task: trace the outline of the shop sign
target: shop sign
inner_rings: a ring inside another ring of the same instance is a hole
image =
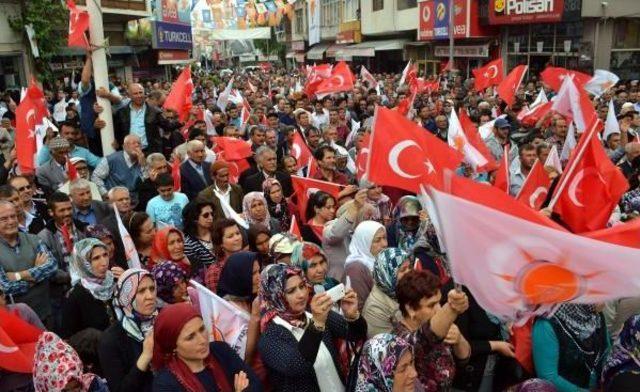
[[[489,57],[489,49],[488,45],[455,45],[454,48],[454,57],[477,58],[485,58]],[[449,57],[449,46],[436,46],[434,49],[434,55],[437,57]]]
[[[291,50],[294,51],[304,51],[305,47],[304,41],[294,41],[292,42],[291,43]]]
[[[361,35],[360,31],[350,30],[346,31],[342,31],[337,33],[336,38],[336,44],[347,44],[360,43],[361,41]]]
[[[163,61],[188,60],[190,57],[188,51],[170,50],[159,50],[158,53],[158,61]]]
[[[153,49],[167,49],[190,50],[192,49],[192,39],[191,26],[189,25],[174,24],[156,21],[153,22],[154,30],[152,45]]]
[[[428,40],[447,39],[449,36],[449,2],[453,1],[453,30],[454,38],[487,37],[493,35],[493,28],[481,26],[479,20],[478,4],[477,0],[425,0],[419,3],[419,17],[418,40]]]
[[[191,25],[191,1],[162,0],[155,0],[155,3],[157,19],[165,22],[185,24]]]
[[[536,23],[551,22],[559,22],[562,18],[564,7],[564,0],[489,0],[489,23],[497,25],[504,24]]]

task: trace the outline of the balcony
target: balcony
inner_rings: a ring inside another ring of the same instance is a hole
[[[103,10],[103,17],[104,23],[122,22],[151,16],[151,0],[101,0],[101,6]],[[85,6],[87,1],[93,1],[91,0],[77,0],[76,3],[81,6]]]

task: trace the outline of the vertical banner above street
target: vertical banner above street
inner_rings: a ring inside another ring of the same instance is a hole
[[[476,0],[426,0],[419,3],[419,8],[418,41],[448,39],[449,35],[449,1],[453,1],[453,28],[454,38],[488,37],[492,35],[496,32],[493,28],[480,25],[478,3]]]
[[[309,17],[308,28],[308,40],[310,46],[320,42],[320,5],[319,0],[307,0],[308,12]]]

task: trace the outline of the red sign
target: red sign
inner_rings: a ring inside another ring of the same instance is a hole
[[[158,53],[158,60],[162,61],[183,60],[188,60],[189,58],[189,52],[187,51],[173,50],[159,50]]]
[[[426,0],[419,3],[419,19],[418,40],[430,40],[447,39],[449,35],[449,1],[453,1],[453,28],[454,38],[488,37],[497,34],[495,28],[480,25],[479,20],[478,0]]]
[[[336,36],[336,43],[339,44],[345,44],[354,43],[355,41],[355,31],[351,30],[348,31],[338,32]]]
[[[489,0],[489,23],[497,25],[502,24],[513,24],[528,23],[557,22],[561,21],[564,8],[564,0]]]

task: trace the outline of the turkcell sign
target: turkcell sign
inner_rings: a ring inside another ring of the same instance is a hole
[[[167,49],[190,50],[192,49],[192,34],[190,25],[175,24],[157,21],[153,21],[154,31],[152,43],[152,47],[155,49]]]

